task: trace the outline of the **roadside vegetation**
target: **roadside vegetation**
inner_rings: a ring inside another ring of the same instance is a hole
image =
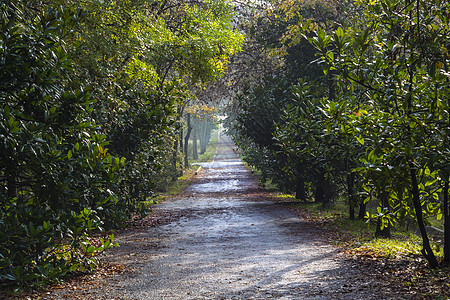
[[[18,290],[42,286],[80,272],[88,272],[98,266],[97,254],[115,245],[114,236],[103,236],[99,245],[88,238],[92,234],[122,227],[134,214],[144,214],[148,201],[158,193],[163,192],[189,168],[187,144],[199,145],[198,153],[204,153],[214,126],[215,104],[202,92],[206,85],[223,74],[230,57],[241,48],[243,35],[232,27],[232,5],[226,1],[205,1],[193,3],[181,1],[73,1],[7,0],[0,3],[0,290]]]
[[[431,268],[448,267],[450,260],[449,159],[448,127],[450,123],[449,112],[449,17],[450,7],[448,1],[396,0],[356,1],[270,1],[271,5],[261,8],[262,15],[247,28],[247,41],[245,51],[255,51],[260,57],[252,63],[263,65],[271,62],[273,69],[255,68],[238,91],[229,107],[228,127],[248,164],[259,171],[261,182],[269,182],[282,191],[292,193],[302,203],[313,202],[324,209],[331,209],[330,218],[344,215],[353,226],[364,228],[366,221],[374,227],[373,234],[378,238],[395,238],[401,228],[409,228],[420,235],[420,253]],[[442,231],[440,247],[436,246],[431,237],[433,230]],[[410,242],[411,252],[417,252],[416,243]],[[341,209],[345,203],[345,215]]]
[[[201,172],[201,167],[195,163],[202,162],[208,162],[212,161],[216,152],[218,143],[218,131],[214,129],[211,133],[211,138],[209,142],[206,147],[205,152],[198,154],[198,158],[194,160],[189,156],[189,168],[184,170],[183,174],[174,181],[169,184],[164,190],[159,193],[153,198],[146,203],[150,209],[153,204],[162,202],[167,198],[180,194],[183,190],[187,188],[198,173]],[[190,145],[189,150],[192,150],[192,145]]]

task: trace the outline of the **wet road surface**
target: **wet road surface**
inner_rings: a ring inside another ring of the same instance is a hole
[[[214,162],[202,164],[203,169],[191,186],[181,195],[158,205],[157,210],[176,216],[172,222],[143,230],[125,232],[116,238],[122,246],[111,251],[107,258],[113,262],[122,264],[132,272],[113,275],[84,285],[75,295],[73,291],[56,291],[48,298],[80,297],[87,299],[383,299],[387,288],[373,278],[360,279],[358,268],[342,258],[338,249],[332,246],[324,238],[320,228],[314,227],[302,220],[284,204],[266,200],[252,177],[233,150],[233,145],[228,138],[222,136]]]

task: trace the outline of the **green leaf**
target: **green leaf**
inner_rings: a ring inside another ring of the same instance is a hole
[[[338,27],[335,31],[336,36],[341,37],[345,36],[344,35],[344,32],[342,27]]]
[[[364,138],[360,136],[355,136],[358,142],[362,145],[364,145]]]
[[[438,179],[433,179],[435,180],[428,181],[425,183],[425,187],[431,186],[432,185],[438,181]]]
[[[374,149],[370,151],[368,155],[368,161],[373,164],[374,163],[376,162],[377,158],[375,154],[375,149]]]

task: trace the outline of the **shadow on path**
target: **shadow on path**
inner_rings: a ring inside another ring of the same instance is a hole
[[[213,162],[202,164],[203,170],[194,183],[179,196],[158,205],[157,210],[168,212],[179,217],[167,224],[141,230],[127,231],[117,238],[121,246],[110,253],[106,259],[123,265],[132,272],[114,275],[85,284],[80,292],[56,291],[49,297],[62,298],[77,295],[87,299],[384,299],[389,290],[374,278],[361,278],[358,267],[343,259],[338,250],[326,241],[321,230],[300,219],[283,205],[272,202],[258,186],[235,152],[233,143],[226,137],[221,137],[217,153]]]

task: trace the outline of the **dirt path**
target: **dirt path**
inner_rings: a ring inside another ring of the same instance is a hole
[[[113,263],[123,265],[127,272],[94,278],[78,284],[75,290],[60,289],[49,293],[45,299],[263,299],[386,299],[392,293],[387,286],[340,255],[338,250],[326,241],[320,228],[309,225],[283,204],[269,201],[257,187],[254,180],[233,151],[230,139],[222,138],[215,162],[203,164],[203,170],[196,180],[182,195],[157,206],[157,212],[171,216],[172,220],[156,227],[125,231],[117,239],[121,246],[111,251],[106,258]]]

